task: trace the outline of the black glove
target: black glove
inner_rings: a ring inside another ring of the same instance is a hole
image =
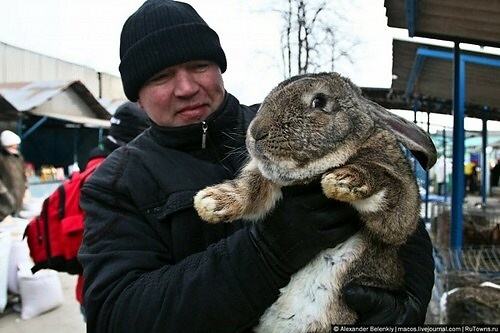
[[[400,250],[399,257],[403,264],[405,271],[404,289],[397,292],[356,285],[348,285],[343,290],[344,299],[348,306],[357,312],[359,317],[357,324],[368,325],[372,324],[389,325],[405,324],[410,325],[420,325],[424,324],[427,309],[431,296],[434,279],[434,262],[432,254],[432,245],[423,223],[419,223],[419,227]]]
[[[272,267],[282,271],[278,273],[284,276],[290,275],[304,266],[317,254],[322,250],[334,247],[354,234],[360,227],[358,214],[350,205],[332,200],[325,197],[318,183],[306,186],[294,186],[283,188],[283,198],[277,206],[265,220],[254,224],[250,231],[254,242],[267,261],[271,263]]]

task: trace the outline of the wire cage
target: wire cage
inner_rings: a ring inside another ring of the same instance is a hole
[[[436,278],[431,302],[428,310],[427,323],[432,324],[500,324],[500,206],[476,206],[471,204],[463,206],[463,246],[460,250],[450,249],[450,242],[451,208],[449,203],[437,203],[432,206],[430,217],[430,233],[434,246],[434,254],[436,269]]]
[[[463,247],[472,247],[490,245],[500,246],[500,207],[496,206],[464,205],[463,210]],[[438,248],[448,248],[450,244],[451,208],[449,203],[442,202],[433,204],[430,212],[431,232],[431,236],[434,246]]]
[[[447,248],[435,248],[434,254],[436,269],[436,279],[431,303],[428,314],[428,323],[439,324],[500,324],[500,247],[494,245],[465,248],[458,250]]]

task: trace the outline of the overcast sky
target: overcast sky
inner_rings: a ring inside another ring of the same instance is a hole
[[[142,4],[144,0],[0,0],[0,41],[20,47],[106,72],[118,75],[120,32],[125,19]],[[279,82],[283,79],[279,38],[281,28],[280,15],[271,9],[284,0],[184,0],[192,5],[219,35],[228,60],[228,69],[223,76],[227,90],[239,98],[242,103],[249,104],[258,103]],[[392,64],[392,37],[405,38],[408,33],[404,30],[388,28],[383,0],[331,0],[337,10],[347,19],[338,23],[347,39],[356,39],[360,44],[351,52],[352,64],[346,61],[338,63],[335,70],[349,77],[358,85],[368,87],[390,87]],[[433,123],[451,125],[450,121],[433,115]]]
[[[91,67],[97,70],[118,74],[119,54],[119,37],[122,26],[127,17],[145,1],[137,0],[0,0],[0,41],[73,62]],[[254,103],[260,101],[273,86],[283,79],[280,58],[280,21],[279,14],[271,10],[284,0],[255,0],[249,1],[227,0],[187,0],[219,35],[228,60],[228,69],[224,76],[228,91],[234,93],[243,103]],[[391,82],[391,43],[392,35],[386,24],[385,10],[382,0],[361,0],[353,1],[339,0],[336,9],[345,12],[346,22],[341,24],[347,38],[356,38],[360,45],[354,49],[352,56],[355,66],[345,62],[338,65],[336,70],[351,77],[358,85],[368,86],[389,87]]]

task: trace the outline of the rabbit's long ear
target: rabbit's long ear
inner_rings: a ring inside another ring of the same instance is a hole
[[[429,135],[415,124],[403,118],[391,113],[379,105],[369,100],[365,99],[371,112],[380,119],[396,134],[397,138],[406,148],[410,150],[417,159],[423,168],[428,170],[435,164],[437,157],[436,149]]]

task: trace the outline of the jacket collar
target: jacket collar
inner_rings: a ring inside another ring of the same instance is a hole
[[[203,122],[206,124],[201,123],[178,127],[166,127],[160,126],[152,122],[152,126],[147,130],[156,142],[161,145],[170,148],[189,151],[202,149],[203,128],[206,127],[206,143],[207,147],[214,144],[219,144],[225,141],[230,137],[232,133],[242,130],[243,132],[238,134],[244,141],[244,128],[240,128],[242,124],[239,112],[239,101],[233,96],[226,92],[222,105]]]

